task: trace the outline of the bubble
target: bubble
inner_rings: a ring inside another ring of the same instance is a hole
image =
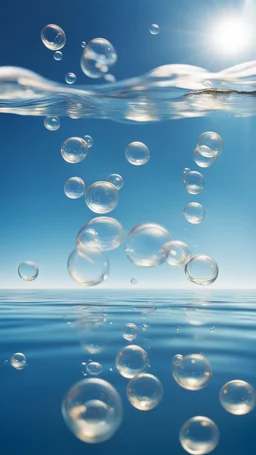
[[[200,150],[205,150],[209,147],[203,146],[201,146],[200,149],[196,148],[193,155],[195,163],[200,167],[205,168],[212,166],[216,159],[216,157],[205,156],[201,154]]]
[[[80,162],[87,156],[88,152],[88,147],[86,143],[83,138],[77,137],[71,137],[66,140],[62,145],[61,149],[61,153],[64,160],[70,163],[78,163]]]
[[[64,46],[66,42],[66,37],[64,31],[58,26],[53,24],[49,24],[42,29],[41,34],[41,39],[44,45],[49,49],[54,51],[59,50],[64,47]]]
[[[108,278],[109,270],[109,264],[107,259],[104,254],[100,248],[90,244],[90,247],[84,248],[83,251],[79,250],[74,250],[69,257],[67,266],[70,275],[75,282],[83,286],[88,287],[97,285],[103,282]]]
[[[75,199],[82,197],[85,192],[85,188],[86,186],[84,182],[81,178],[77,177],[72,177],[65,182],[64,188],[64,192],[68,198]]]
[[[50,131],[55,131],[59,129],[60,127],[61,126],[59,117],[55,116],[54,117],[50,116],[46,116],[44,120],[44,124],[45,128],[49,130]]]
[[[162,398],[163,392],[163,388],[161,383],[158,378],[150,374],[142,374],[130,380],[127,389],[127,396],[130,403],[137,409],[144,411],[148,411],[154,409],[160,402]]]
[[[38,276],[39,272],[39,270],[37,266],[34,262],[30,261],[26,261],[21,263],[18,268],[18,274],[22,280],[27,281],[31,281],[35,280]]]
[[[154,267],[159,265],[165,261],[168,254],[166,247],[167,244],[170,240],[170,236],[167,230],[158,224],[146,223],[135,226],[129,233],[126,239],[125,247],[125,251],[129,259],[138,266],[145,267]]]
[[[103,214],[111,212],[117,205],[119,196],[118,195],[118,191],[112,183],[104,181],[100,181],[94,183],[87,188],[85,199],[86,203],[90,210],[96,213]]]
[[[182,387],[186,389],[195,391],[203,388],[207,385],[210,380],[212,373],[211,365],[205,357],[199,354],[192,354],[186,356],[181,359],[177,359],[176,355],[172,364],[172,370],[173,376],[176,382]]]
[[[138,346],[134,345],[130,345],[120,350],[116,358],[116,366],[119,372],[123,377],[128,378],[132,378],[144,372],[148,369],[149,365],[149,361],[148,356],[145,350]]]
[[[187,221],[191,223],[192,224],[197,224],[201,223],[204,219],[206,214],[205,211],[204,207],[200,204],[196,202],[189,202],[184,209],[183,214]]]
[[[134,285],[138,283],[137,279],[133,277],[132,277],[130,281],[132,285],[133,284]]]
[[[81,64],[81,68],[85,75],[91,78],[99,78],[103,76],[108,72],[109,68],[113,66],[117,60],[117,56],[116,51],[112,44],[107,40],[103,38],[96,38],[89,42],[86,46],[82,55],[80,63]]]
[[[76,81],[76,75],[74,73],[70,72],[65,76],[65,80],[67,84],[71,84],[70,85],[75,83]]]
[[[70,430],[74,433],[77,438],[88,443],[99,443],[110,439],[118,429],[121,423],[123,414],[123,410],[121,398],[115,388],[107,382],[98,378],[88,378],[76,383],[69,391],[62,403],[62,413],[65,421]]]
[[[206,81],[205,80],[204,85],[207,89],[211,89],[212,87],[212,83],[210,81]]]
[[[174,356],[172,360],[172,364],[173,368],[179,366],[181,366],[183,361],[183,356],[180,354],[178,354]]]
[[[102,373],[103,369],[101,364],[100,363],[91,361],[86,366],[86,372],[91,375],[96,376]]]
[[[54,59],[57,61],[61,61],[63,57],[63,53],[60,51],[56,51],[54,54]]]
[[[240,380],[234,380],[225,384],[222,388],[220,392],[220,401],[224,409],[228,412],[235,415],[242,415],[246,414],[250,412],[254,409],[256,402],[256,396],[254,388],[248,383],[244,381]]]
[[[223,143],[222,139],[217,133],[213,132],[206,132],[199,136],[197,144],[197,147],[201,155],[208,157],[215,157],[219,155],[222,151],[223,147]]]
[[[142,331],[147,331],[148,329],[149,327],[150,329],[150,324],[145,324],[147,323],[143,324],[142,325],[141,329],[142,327]]]
[[[123,227],[116,219],[109,217],[102,217],[104,216],[94,218],[87,223],[82,227],[78,233],[77,238],[77,249],[83,249],[88,242],[95,241],[103,250],[108,251],[118,248],[123,241],[124,235]]]
[[[84,49],[86,45],[86,42],[84,41],[81,42],[81,47]]]
[[[213,326],[211,326],[209,330],[211,331],[209,332],[215,332],[215,327]]]
[[[126,323],[122,328],[122,330],[123,338],[129,341],[130,341],[134,340],[137,336],[138,332],[138,326],[132,323]]]
[[[114,75],[112,74],[108,74],[110,73],[106,74],[105,73],[104,78],[105,80],[110,83],[115,83],[116,81],[116,79]]]
[[[191,171],[190,170],[189,168],[184,168],[183,170],[183,174],[186,174]]]
[[[189,261],[186,265],[185,270],[186,275],[189,280],[194,283],[200,285],[204,285],[204,286],[212,284],[216,280],[218,276],[219,271],[218,266],[214,259],[208,256],[204,255],[194,255]]]
[[[93,144],[93,139],[90,135],[86,135],[85,134],[84,139],[86,143],[88,148],[91,148]]]
[[[182,426],[179,437],[182,447],[189,453],[195,455],[202,455],[207,454],[214,450],[218,444],[219,440],[219,432],[218,428],[214,422],[208,418],[202,416],[198,416],[190,419]]]
[[[159,25],[155,24],[152,24],[150,27],[150,32],[152,35],[156,35],[158,34],[160,30]]]
[[[178,267],[185,266],[191,256],[191,253],[187,245],[184,242],[175,240],[170,242],[166,245],[166,248],[168,253],[167,257],[167,261],[171,266]]]
[[[112,174],[106,179],[115,186],[117,190],[119,190],[123,187],[124,183],[122,176],[121,176],[118,174]]]
[[[204,179],[201,173],[200,173],[196,171],[189,171],[185,176],[183,182],[186,190],[191,194],[198,194],[204,187]]]
[[[15,353],[11,358],[11,364],[15,369],[19,370],[23,370],[26,366],[27,361],[26,356],[22,353]]]
[[[126,148],[125,152],[125,156],[128,162],[134,165],[138,166],[146,164],[149,161],[150,157],[150,152],[147,146],[144,144],[140,142],[131,142]]]

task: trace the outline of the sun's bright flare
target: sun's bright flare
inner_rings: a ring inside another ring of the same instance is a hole
[[[250,24],[243,19],[239,18],[228,18],[213,27],[212,39],[215,49],[217,46],[220,53],[231,54],[238,54],[247,50],[250,46],[252,42],[252,32]]]

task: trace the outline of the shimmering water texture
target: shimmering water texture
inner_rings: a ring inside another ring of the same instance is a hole
[[[87,117],[109,119],[120,122],[152,122],[171,119],[206,116],[214,112],[224,111],[230,115],[244,117],[256,115],[255,91],[256,73],[256,60],[231,67],[217,73],[211,73],[202,68],[189,65],[177,64],[161,66],[140,77],[108,84],[72,87],[47,80],[35,73],[18,67],[0,67],[0,112],[24,115],[51,116],[69,116],[73,118]],[[108,57],[104,53],[103,66],[107,67]],[[114,61],[115,54],[112,49],[110,62]],[[103,70],[96,68],[96,77]],[[87,71],[94,71],[94,65]],[[211,81],[211,88],[205,83]],[[85,51],[91,50],[86,46]]]

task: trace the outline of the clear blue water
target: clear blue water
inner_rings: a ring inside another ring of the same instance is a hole
[[[255,358],[256,354],[256,295],[252,292],[198,292],[114,291],[49,291],[16,291],[1,291],[1,328],[1,409],[0,418],[2,431],[0,436],[2,452],[8,454],[71,454],[96,453],[133,454],[162,452],[180,454],[184,453],[178,438],[180,428],[187,419],[196,415],[204,415],[215,421],[220,431],[220,442],[215,454],[242,454],[253,455],[255,451],[255,412],[242,416],[234,416],[224,411],[219,402],[219,392],[223,384],[232,379],[242,379],[256,386]],[[82,361],[95,360],[102,364],[103,370],[101,377],[116,387],[123,399],[124,417],[122,425],[113,438],[102,444],[85,444],[74,437],[64,423],[61,411],[62,400],[71,386],[82,378]],[[150,360],[150,372],[158,377],[163,384],[164,396],[158,407],[149,412],[141,412],[131,407],[126,397],[127,379],[121,377],[115,366],[115,358],[119,350],[130,342],[123,339],[121,327],[129,321],[138,325],[139,333],[135,343],[147,350]],[[176,354],[202,353],[210,361],[214,374],[207,387],[197,393],[180,388],[172,377],[171,366],[172,357]],[[106,322],[82,338],[78,328],[81,319],[93,315],[106,315]],[[28,365],[24,370],[18,371],[3,362],[18,350],[27,356]],[[88,343],[99,348],[97,354],[89,354],[81,345]],[[142,323],[151,325],[145,333],[141,330]]]

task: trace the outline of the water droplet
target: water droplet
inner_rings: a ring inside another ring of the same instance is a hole
[[[172,364],[172,370],[173,376],[176,382],[182,387],[188,390],[199,390],[203,388],[207,385],[210,380],[212,373],[211,365],[205,357],[201,355],[197,354],[191,354],[184,357],[177,362],[177,358],[176,355]]]
[[[163,392],[163,388],[161,383],[158,378],[150,374],[143,374],[133,378],[129,383],[127,387],[127,396],[130,403],[137,409],[144,411],[148,411],[154,409],[160,402],[162,398]]]
[[[199,136],[197,144],[197,147],[201,155],[208,157],[215,157],[219,155],[222,151],[223,147],[223,143],[222,139],[217,133],[213,132],[206,132]]]
[[[78,163],[80,162],[87,156],[88,152],[88,147],[86,143],[83,138],[77,137],[71,137],[66,140],[62,145],[61,149],[61,153],[64,160],[70,163]]]
[[[4,363],[5,365],[8,364],[8,363],[9,362],[7,358],[5,361],[4,359]]]
[[[81,68],[85,75],[91,78],[99,78],[103,76],[108,72],[109,68],[113,66],[117,60],[117,56],[116,51],[113,46],[108,40],[101,38],[96,38],[89,42],[86,46],[82,55],[80,65],[81,63]]]
[[[149,29],[151,34],[153,35],[157,35],[158,34],[160,30],[159,25],[155,24],[153,24],[149,27],[151,28]]]
[[[70,430],[74,433],[77,438],[85,442],[92,443],[99,443],[110,439],[118,429],[121,423],[123,414],[123,410],[121,398],[115,388],[107,382],[98,378],[89,378],[76,383],[69,391],[62,403],[62,413],[65,421]]]
[[[214,259],[208,256],[204,255],[197,255],[192,257],[186,265],[185,270],[186,275],[189,280],[194,283],[200,285],[209,285],[213,283],[217,279],[219,271],[218,266]]]
[[[190,419],[182,426],[179,437],[182,447],[189,453],[195,455],[202,455],[207,454],[214,450],[218,444],[219,440],[219,432],[218,428],[214,422],[208,418],[202,416],[198,416]]]
[[[254,388],[248,383],[244,381],[240,380],[234,380],[225,384],[222,388],[220,392],[220,401],[225,410],[230,413],[236,415],[242,415],[246,414],[250,412],[255,408],[256,400],[256,394]]]
[[[142,331],[147,331],[148,329],[149,327],[150,329],[150,324],[145,324],[147,323],[143,324],[142,325],[141,329],[142,327]]]
[[[64,31],[58,26],[53,24],[49,24],[42,29],[41,34],[41,39],[44,45],[49,49],[54,51],[59,50],[64,47],[64,46],[66,42],[66,37]]]
[[[168,253],[167,257],[167,261],[171,266],[178,267],[185,266],[191,256],[191,253],[187,245],[184,242],[175,240],[168,243],[167,244],[165,248],[166,248]]]
[[[44,124],[45,128],[49,130],[50,131],[55,131],[59,129],[60,127],[61,126],[59,117],[55,116],[54,117],[50,116],[46,116],[44,120]]]
[[[56,61],[61,61],[63,57],[63,53],[60,51],[56,51],[53,56]]]
[[[15,353],[11,358],[11,364],[15,369],[19,370],[23,370],[26,366],[27,361],[26,356],[22,353]]]
[[[64,187],[64,192],[68,198],[75,199],[82,197],[85,192],[85,188],[86,186],[84,182],[81,178],[77,177],[73,177],[69,179],[68,179],[65,184]]]
[[[197,224],[201,223],[204,219],[206,214],[204,207],[200,204],[196,202],[189,202],[184,209],[183,214],[187,221],[191,223],[192,224]]]
[[[112,174],[106,179],[115,186],[117,190],[119,190],[123,187],[124,183],[122,176],[121,176],[118,174]]]
[[[71,84],[70,85],[75,83],[76,81],[76,75],[74,73],[70,72],[65,76],[65,80],[67,84]]]
[[[83,226],[79,231],[77,237],[77,249],[83,249],[89,242],[95,241],[102,249],[106,251],[113,250],[119,247],[123,241],[124,235],[123,227],[115,218],[107,217],[97,217],[91,220]]]
[[[144,372],[148,369],[149,365],[149,361],[148,356],[145,350],[139,346],[133,345],[129,345],[131,346],[127,346],[120,351],[119,352],[116,358],[116,366],[119,372],[123,377],[128,378],[133,378],[139,374]]]
[[[138,283],[137,279],[133,277],[134,278],[131,278],[130,282],[132,282],[130,283],[134,285]]]
[[[165,261],[168,253],[165,247],[170,241],[170,236],[167,230],[158,224],[146,223],[134,227],[129,233],[126,239],[125,248],[125,252],[130,260],[137,265],[143,267],[154,267],[159,265]]]
[[[190,170],[189,168],[184,168],[183,170],[183,174],[186,174],[191,171]]]
[[[102,365],[100,363],[91,361],[86,366],[86,370],[87,374],[91,375],[96,376],[101,374],[103,370]]]
[[[110,73],[106,74],[105,73],[104,78],[105,80],[110,83],[115,83],[116,81],[116,79],[114,75],[112,74],[108,74]]]
[[[83,251],[79,250],[74,250],[69,257],[67,266],[70,275],[75,282],[81,285],[88,287],[97,285],[103,282],[108,278],[109,270],[109,264],[107,259],[104,254],[100,248],[94,245],[90,245],[90,247],[84,248]]]
[[[86,42],[84,41],[81,42],[81,47],[84,49],[86,45]]]
[[[93,144],[93,139],[90,135],[86,135],[85,134],[84,139],[89,149],[90,148],[91,148]]]
[[[126,323],[122,328],[122,330],[123,338],[129,341],[130,341],[134,340],[137,336],[138,332],[138,326],[132,323]]]
[[[216,158],[216,157],[205,156],[201,154],[200,150],[206,149],[208,147],[204,146],[201,146],[200,149],[196,148],[193,155],[195,163],[200,167],[203,168],[207,168],[211,166],[215,162]]]
[[[191,194],[198,194],[204,187],[204,179],[201,173],[200,173],[196,171],[189,171],[185,176],[183,181],[185,189]]]
[[[136,166],[144,165],[145,164],[149,161],[150,157],[150,152],[147,146],[144,144],[140,142],[131,142],[126,148],[125,152],[125,156],[128,162]]]
[[[35,280],[38,276],[39,272],[39,270],[37,266],[34,262],[28,261],[21,263],[18,268],[18,274],[22,280],[27,281],[31,281]]]
[[[119,196],[118,191],[114,185],[109,182],[103,181],[99,181],[101,182],[96,182],[89,186],[86,192],[85,200],[87,205],[89,209],[96,213],[103,214],[111,212],[117,205]]]

